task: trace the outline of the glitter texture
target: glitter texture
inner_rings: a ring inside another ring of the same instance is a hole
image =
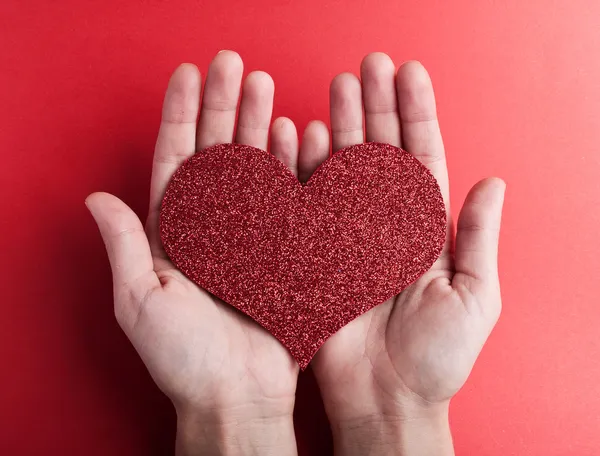
[[[161,209],[160,232],[166,253],[182,272],[201,287],[248,315],[274,335],[290,352],[304,370],[322,344],[339,329],[360,315],[397,294],[425,273],[439,256],[445,239],[446,225],[445,208],[438,184],[429,171],[409,153],[388,144],[367,143],[346,148],[336,153],[318,168],[306,185],[302,185],[286,167],[269,153],[249,146],[225,144],[203,150],[186,161],[175,173],[167,189]]]

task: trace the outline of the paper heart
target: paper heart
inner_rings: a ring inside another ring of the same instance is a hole
[[[186,161],[174,174],[165,194],[161,209],[160,232],[166,253],[182,272],[201,287],[248,315],[275,336],[291,353],[303,370],[325,340],[350,321],[399,293],[428,270],[440,254],[445,239],[446,219],[444,203],[437,183],[429,171],[414,157],[401,149],[386,144],[366,143],[342,149],[320,166],[304,186],[282,163],[265,151],[237,144],[223,144],[203,150]]]

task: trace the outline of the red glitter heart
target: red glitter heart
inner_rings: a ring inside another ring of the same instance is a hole
[[[400,292],[428,270],[440,254],[445,239],[446,221],[445,208],[438,184],[429,171],[409,153],[387,144],[367,143],[346,148],[336,153],[318,168],[305,186],[281,163],[264,150],[236,144],[223,144],[203,150],[186,161],[174,174],[163,199],[160,222],[161,237],[166,252],[176,266],[195,283],[254,319],[286,346],[303,370],[326,339],[350,321]]]

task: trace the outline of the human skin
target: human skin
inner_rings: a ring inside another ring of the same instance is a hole
[[[315,357],[312,364],[333,432],[335,453],[344,456],[362,455],[450,456],[454,454],[448,418],[449,402],[465,382],[501,311],[501,299],[497,266],[497,253],[505,184],[498,178],[485,179],[474,186],[467,196],[458,218],[456,236],[449,210],[449,187],[444,148],[437,119],[435,98],[429,74],[420,63],[412,61],[402,64],[397,72],[390,57],[381,53],[367,55],[361,64],[361,79],[349,73],[339,74],[330,86],[330,113],[333,153],[342,148],[367,141],[377,141],[403,147],[428,168],[439,183],[448,213],[447,241],[439,258],[428,272],[401,293],[354,320],[326,341]],[[316,166],[328,157],[324,154],[313,161]]]
[[[307,128],[300,148],[295,126],[289,119],[279,118],[271,125],[274,85],[270,76],[263,72],[251,72],[242,84],[243,63],[239,55],[229,50],[216,55],[209,67],[204,86],[204,95],[200,98],[201,76],[195,65],[183,64],[172,75],[165,96],[160,127],[155,149],[150,190],[150,207],[145,229],[135,213],[117,197],[104,193],[94,193],[87,198],[86,203],[97,223],[106,246],[113,274],[115,315],[120,325],[139,354],[157,385],[173,401],[178,419],[176,449],[178,456],[207,455],[273,455],[284,456],[297,454],[292,418],[298,371],[298,366],[285,348],[259,325],[198,287],[174,267],[165,254],[158,233],[158,215],[163,194],[171,176],[183,161],[198,151],[215,144],[237,142],[266,150],[270,138],[272,153],[295,172],[298,161],[304,163],[306,149],[328,152],[327,128],[321,123],[311,123]],[[238,101],[242,87],[241,103],[238,110]]]
[[[329,154],[329,133],[323,122],[310,122],[299,145],[294,123],[283,117],[270,124],[274,91],[272,78],[264,72],[251,72],[242,84],[243,63],[237,54],[227,50],[216,55],[208,70],[202,100],[200,96],[201,77],[196,67],[185,63],[174,72],[167,89],[153,163],[149,215],[144,228],[137,216],[120,199],[105,193],[94,193],[85,200],[104,238],[113,274],[115,315],[160,389],[173,401],[178,417],[176,451],[179,456],[206,455],[296,455],[292,418],[298,369],[288,352],[261,327],[190,282],[167,259],[158,236],[158,211],[168,180],[181,163],[196,152],[213,144],[235,142],[265,149],[270,138],[270,151],[304,182]],[[333,431],[336,455],[453,455],[448,419],[448,403],[464,382],[501,309],[496,260],[504,184],[500,179],[486,179],[473,187],[460,213],[456,238],[450,223],[445,251],[429,272],[401,294],[358,318],[327,341],[315,357],[313,365]],[[438,180],[448,209],[448,182],[443,146],[435,113],[435,102],[428,74],[418,62],[407,62],[396,72],[390,57],[377,53],[366,56],[361,67],[361,81],[347,73],[335,78],[331,86],[331,119],[333,151],[365,141],[380,141],[404,147],[426,165]],[[237,102],[243,85],[237,123]]]

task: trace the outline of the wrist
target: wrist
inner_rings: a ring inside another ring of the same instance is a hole
[[[293,403],[291,408],[275,406],[261,406],[253,404],[223,410],[187,408],[177,407],[177,429],[176,456],[219,456],[270,455],[293,456],[297,454],[293,423]]]
[[[399,455],[404,456],[453,456],[454,452],[448,417],[449,402],[435,404],[413,404],[394,411],[389,411],[361,416],[355,416],[350,419],[339,418],[331,423],[334,442],[335,454],[342,456],[366,455],[375,456]]]

